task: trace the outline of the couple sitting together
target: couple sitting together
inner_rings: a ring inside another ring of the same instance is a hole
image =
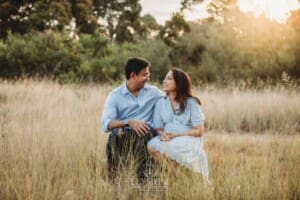
[[[140,182],[146,177],[145,171],[149,163],[153,161],[159,162],[166,157],[168,161],[182,165],[195,172],[203,174],[205,180],[208,180],[208,163],[206,154],[203,148],[203,142],[202,137],[204,130],[204,115],[200,107],[201,103],[199,99],[192,94],[191,88],[192,86],[190,77],[183,70],[176,68],[172,68],[167,74],[163,82],[164,95],[157,87],[146,84],[150,77],[150,63],[144,59],[140,58],[130,58],[125,65],[126,80],[123,84],[111,91],[106,100],[104,107],[102,118],[102,125],[105,132],[111,132],[109,136],[106,148],[109,175],[112,179],[116,176],[118,168],[122,165],[128,163],[130,159],[134,159],[137,164],[137,176]]]

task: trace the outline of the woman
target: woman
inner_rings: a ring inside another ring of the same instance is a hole
[[[166,92],[166,96],[160,99],[156,104],[154,114],[154,125],[159,135],[149,141],[147,147],[150,154],[154,160],[158,161],[162,154],[168,158],[196,172],[202,173],[208,182],[208,165],[206,153],[203,149],[203,144],[202,137],[204,130],[204,120],[205,118],[200,106],[201,102],[197,97],[192,95],[191,86],[192,88],[191,80],[187,73],[177,68],[172,68],[166,76],[163,83],[164,91]]]

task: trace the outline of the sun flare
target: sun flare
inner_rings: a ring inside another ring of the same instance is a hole
[[[284,23],[288,17],[290,13],[290,11],[294,10],[299,9],[300,6],[298,1],[296,0],[238,0],[238,5],[240,9],[244,12],[251,12],[255,14],[255,15],[259,15],[263,14],[264,15],[268,18],[274,20],[275,20],[281,23]]]

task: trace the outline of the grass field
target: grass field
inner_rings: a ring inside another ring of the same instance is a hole
[[[124,173],[116,184],[110,184],[107,178],[105,158],[105,147],[107,136],[101,129],[100,122],[103,104],[108,93],[113,87],[96,85],[83,86],[73,85],[61,85],[51,82],[21,81],[13,83],[0,81],[0,199],[142,199],[296,199],[300,199],[300,93],[295,89],[285,89],[280,87],[255,90],[242,90],[237,88],[217,89],[213,87],[198,88],[196,92],[203,102],[203,109],[206,115],[205,149],[207,153],[209,162],[210,178],[213,183],[212,187],[204,186],[200,176],[181,168],[172,174],[168,174],[161,170],[157,179],[150,180],[145,186],[136,185],[136,181],[131,172]]]

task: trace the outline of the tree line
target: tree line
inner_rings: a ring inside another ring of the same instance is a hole
[[[236,0],[211,0],[208,9],[210,17],[193,21],[188,21],[184,18],[183,11],[203,1],[199,0],[183,0],[181,9],[173,14],[163,25],[158,24],[153,16],[148,14],[141,17],[142,8],[138,0],[27,0],[2,0],[0,4],[0,77],[7,78],[34,77],[34,76],[51,78],[57,80],[87,82],[112,82],[123,79],[123,66],[128,57],[139,56],[147,58],[152,64],[152,78],[157,81],[161,81],[170,67],[174,66],[182,68],[191,74],[194,81],[199,82],[219,82],[224,83],[243,80],[253,82],[260,80],[275,82],[283,80],[294,80],[299,83],[300,73],[300,10],[294,11],[285,23],[279,23],[264,17],[242,12],[237,7]]]

